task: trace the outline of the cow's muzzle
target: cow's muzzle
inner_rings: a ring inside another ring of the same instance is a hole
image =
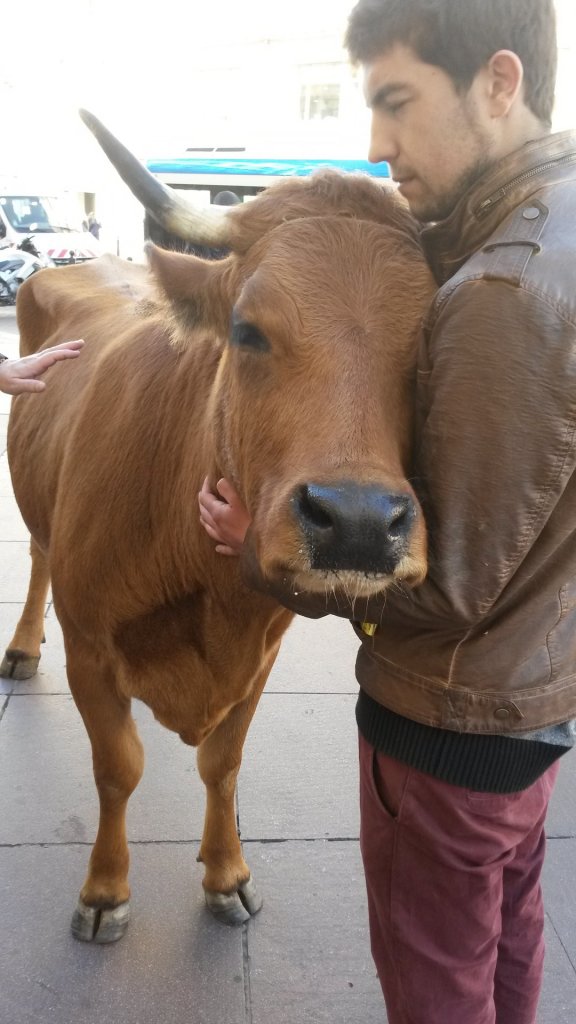
[[[372,576],[393,575],[398,566],[410,552],[411,535],[420,513],[414,497],[409,493],[393,493],[373,484],[361,485],[351,482],[343,482],[329,486],[309,483],[301,485],[293,495],[292,506],[297,523],[305,539],[311,569],[337,573],[347,571]]]

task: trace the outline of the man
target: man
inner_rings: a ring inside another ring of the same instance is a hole
[[[576,133],[550,134],[556,63],[555,21],[552,0],[359,0],[350,17],[346,41],[352,60],[362,66],[366,99],[372,113],[370,159],[388,161],[400,191],[423,225],[422,240],[439,288],[423,328],[418,360],[415,473],[431,536],[428,580],[412,592],[389,591],[381,608],[372,609],[373,635],[363,635],[358,657],[362,851],[368,894],[372,948],[386,1002],[389,1024],[534,1024],[543,968],[543,912],[539,880],[544,856],[544,820],[561,755],[575,743],[576,692]],[[216,496],[205,486],[200,496],[201,519],[223,553],[240,553],[250,516],[228,482],[220,480]],[[292,609],[318,615],[313,601],[275,592]],[[252,573],[251,583],[266,588]]]
[[[100,236],[101,225],[98,221],[93,211],[88,214],[87,225],[87,230],[98,240]]]

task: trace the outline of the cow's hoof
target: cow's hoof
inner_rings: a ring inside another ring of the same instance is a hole
[[[206,903],[213,915],[222,923],[235,926],[246,922],[260,910],[263,904],[263,900],[250,877],[246,882],[242,883],[236,892],[226,894],[205,890]]]
[[[22,650],[8,648],[0,666],[0,676],[18,681],[22,681],[31,678],[37,673],[40,657],[29,656]]]
[[[130,905],[127,901],[113,908],[101,909],[88,906],[80,899],[72,917],[71,928],[74,937],[80,941],[101,943],[102,944],[115,942],[121,938],[126,930],[130,919]]]

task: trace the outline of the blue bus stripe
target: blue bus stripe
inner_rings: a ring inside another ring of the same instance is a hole
[[[264,159],[248,158],[240,159],[218,158],[194,159],[183,157],[172,159],[150,159],[145,163],[151,173],[165,174],[178,173],[182,174],[237,175],[284,176],[288,175],[305,176],[322,167],[331,167],[350,172],[363,172],[375,177],[390,178],[389,166],[385,163],[372,164],[365,160],[345,159]]]

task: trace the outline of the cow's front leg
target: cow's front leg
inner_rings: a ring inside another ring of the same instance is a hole
[[[86,727],[92,747],[94,775],[100,801],[100,816],[97,837],[91,854],[88,871],[72,921],[72,932],[78,940],[102,943],[114,942],[122,936],[128,925],[130,888],[128,881],[129,857],[125,821],[127,801],[141,778],[144,762],[143,750],[130,709],[130,701],[119,696],[113,668],[64,628],[67,658],[67,670],[71,690]]]
[[[206,811],[202,841],[198,859],[206,865],[203,883],[207,905],[216,917],[225,923],[234,925],[243,923],[260,910],[262,902],[251,877],[250,870],[243,856],[237,828],[235,809],[235,787],[242,756],[242,750],[247,731],[275,656],[276,650],[266,669],[256,681],[249,698],[234,707],[226,717],[198,748],[198,770],[206,788]]]

